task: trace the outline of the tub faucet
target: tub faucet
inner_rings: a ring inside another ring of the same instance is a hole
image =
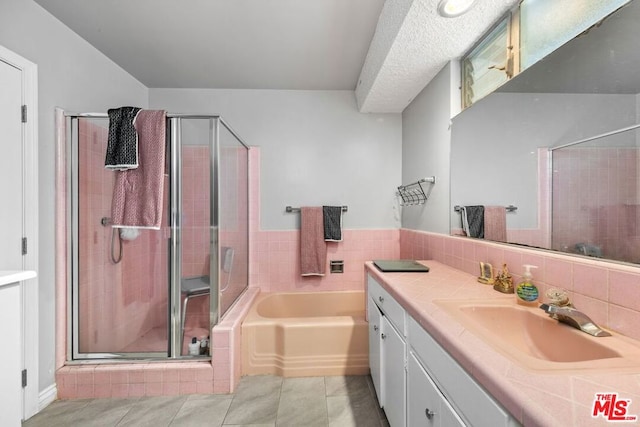
[[[541,304],[539,307],[552,317],[555,318],[561,322],[565,323],[591,335],[598,337],[611,336],[611,334],[601,329],[585,314],[574,308],[566,306],[562,307],[549,304]]]

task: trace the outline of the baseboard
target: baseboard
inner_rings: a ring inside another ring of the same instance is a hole
[[[57,387],[55,383],[43,390],[39,394],[39,398],[38,411],[41,411],[54,401],[56,400],[57,396]]]

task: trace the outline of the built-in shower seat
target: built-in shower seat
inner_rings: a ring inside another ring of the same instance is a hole
[[[203,296],[210,295],[210,283],[209,276],[197,276],[195,277],[181,278],[181,292],[183,300],[181,319],[181,342],[184,346],[185,325],[188,302],[192,298]]]

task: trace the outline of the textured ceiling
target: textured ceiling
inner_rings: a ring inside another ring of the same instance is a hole
[[[355,90],[361,112],[401,112],[449,60],[460,56],[501,16],[520,0],[478,0],[468,14],[455,18],[441,18],[436,11],[438,0],[92,0],[34,0],[149,88],[202,88],[342,90]]]
[[[387,0],[384,7],[362,71],[356,93],[360,110],[364,112],[401,112],[450,59],[459,58],[485,33],[487,29],[516,4],[520,0],[478,0],[467,14],[454,18],[443,18],[437,14],[438,0]]]

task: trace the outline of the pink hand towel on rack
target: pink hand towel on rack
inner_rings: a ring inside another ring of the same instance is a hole
[[[326,244],[324,238],[323,207],[301,207],[300,212],[300,266],[302,276],[324,276],[325,272],[326,256]]]
[[[485,206],[484,215],[484,239],[489,240],[503,242],[507,242],[506,215],[506,208],[503,206]]]
[[[139,167],[136,169],[118,172],[115,181],[112,202],[112,212],[113,226],[118,228],[129,227],[145,228],[159,230],[162,221],[166,135],[166,110],[141,110],[136,118],[135,127],[138,134],[139,160]]]

